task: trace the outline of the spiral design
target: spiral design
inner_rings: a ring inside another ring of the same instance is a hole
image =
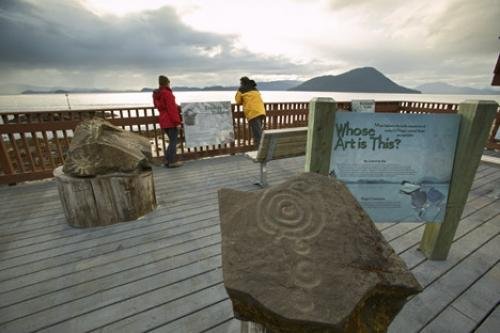
[[[308,239],[317,235],[324,225],[322,218],[316,214],[314,207],[314,199],[311,198],[309,185],[304,182],[300,181],[290,184],[289,188],[276,190],[268,190],[259,201],[257,209],[259,218],[258,223],[260,229],[269,234],[274,235],[277,239],[286,238],[294,240]],[[303,242],[298,242],[298,251],[302,253],[307,252]]]
[[[300,290],[293,291],[292,294],[293,304],[294,308],[303,313],[308,313],[312,312],[315,308],[315,305],[313,300],[309,294],[304,290]]]
[[[311,214],[307,211],[307,207],[304,207],[304,203],[298,198],[290,193],[278,193],[278,194],[270,198],[265,207],[268,217],[272,216],[273,221],[278,224],[278,228],[296,229],[300,229],[301,224],[307,223],[307,221],[311,219]]]
[[[306,193],[312,190],[312,187],[308,184],[306,182],[302,181],[298,180],[300,181],[296,181],[290,185],[290,189],[304,193]]]
[[[308,289],[311,289],[317,286],[321,283],[321,279],[315,274],[315,266],[313,262],[307,259],[303,259],[295,266],[294,277],[294,282],[297,286]]]
[[[290,245],[293,251],[300,256],[297,263],[290,272],[293,284],[298,287],[294,292],[294,305],[296,309],[304,313],[312,312],[316,307],[309,291],[321,284],[321,277],[316,274],[316,266],[309,257],[311,250],[311,240],[320,234],[326,223],[326,212],[329,208],[324,206],[324,199],[314,187],[301,179],[290,184],[285,188],[268,189],[260,199],[257,205],[258,227],[264,232],[273,236],[275,242],[279,242],[284,238],[291,240]]]

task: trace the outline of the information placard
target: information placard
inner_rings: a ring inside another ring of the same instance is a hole
[[[352,112],[364,112],[371,113],[375,112],[375,100],[352,100],[351,103],[351,108]]]
[[[445,212],[459,126],[460,116],[456,114],[435,114],[429,115],[413,114],[365,113],[337,112],[330,167],[330,173],[345,183],[361,205],[375,222],[442,222]]]
[[[191,148],[203,146],[207,146],[223,144],[228,144],[234,142],[234,134],[231,110],[231,101],[224,101],[222,102],[208,102],[182,103],[181,107],[187,147]]]

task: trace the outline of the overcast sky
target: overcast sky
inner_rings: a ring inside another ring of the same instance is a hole
[[[282,79],[308,79],[318,75],[339,74],[356,67],[373,66],[401,85],[413,87],[423,83],[438,81],[473,87],[489,87],[500,48],[500,0],[269,0],[150,0],[146,1],[104,0],[0,0],[0,87],[18,84],[45,86],[130,89],[156,86],[158,73],[169,76],[174,86],[237,85],[239,77],[247,75],[262,81]]]

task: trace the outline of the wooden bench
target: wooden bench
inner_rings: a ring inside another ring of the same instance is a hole
[[[267,173],[266,166],[268,161],[279,159],[297,156],[305,155],[308,127],[299,127],[297,128],[278,129],[270,130],[264,130],[261,139],[258,150],[246,153],[246,155],[254,161],[260,163],[260,181],[256,183],[263,187],[267,186]]]

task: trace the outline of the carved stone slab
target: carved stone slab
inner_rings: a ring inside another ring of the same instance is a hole
[[[98,118],[94,118],[84,121],[77,126],[66,157],[63,170],[65,174],[75,176],[91,176],[116,172],[128,172],[145,170],[150,169],[150,161],[152,160],[151,147],[148,139],[113,125],[105,120]]]
[[[225,189],[219,190],[219,200],[222,236],[222,253],[224,284],[232,301],[236,318],[260,323],[273,332],[385,332],[389,324],[404,304],[408,296],[419,292],[421,287],[403,262],[389,245],[345,186],[335,179],[311,173],[305,173],[277,186],[251,193]]]

